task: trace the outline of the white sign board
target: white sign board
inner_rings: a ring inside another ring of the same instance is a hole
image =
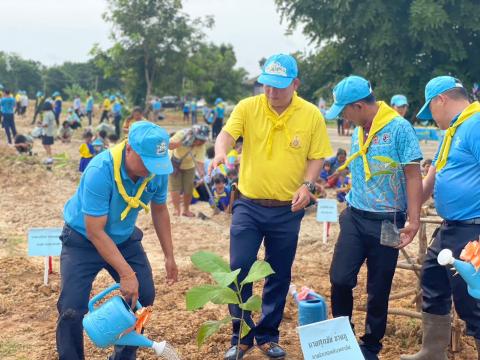
[[[62,244],[59,238],[62,232],[62,228],[33,228],[29,229],[28,236],[28,256],[59,256],[61,252]]]
[[[322,222],[338,222],[338,207],[337,200],[333,199],[317,199],[317,221]]]
[[[332,360],[365,360],[351,328],[348,317],[339,317],[333,319],[319,322],[303,326],[297,328],[300,337],[301,347],[305,360],[317,360],[321,359]]]

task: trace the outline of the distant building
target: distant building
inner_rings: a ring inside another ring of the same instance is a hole
[[[259,83],[258,84],[257,78],[258,80],[258,76],[256,76],[256,77],[245,80],[243,84],[246,87],[251,91],[254,96],[263,93],[263,85]]]

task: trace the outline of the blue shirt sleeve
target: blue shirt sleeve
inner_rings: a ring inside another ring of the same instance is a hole
[[[113,185],[111,175],[107,173],[108,169],[95,166],[90,166],[86,168],[83,176],[82,199],[82,212],[86,215],[95,216],[97,217],[106,215],[109,213],[110,201]]]
[[[471,151],[472,155],[476,160],[479,165],[480,163],[480,119],[478,118],[476,119],[470,119],[471,123],[468,125],[471,125],[469,130],[467,133],[467,139],[466,137],[468,147]]]
[[[395,139],[397,152],[401,163],[409,163],[409,162],[421,160],[423,157],[415,130],[409,122],[405,120],[398,123]]]
[[[168,187],[168,175],[162,175],[157,177],[159,177],[159,178],[157,191],[155,193],[152,198],[152,202],[156,203],[157,204],[164,204],[166,203]]]

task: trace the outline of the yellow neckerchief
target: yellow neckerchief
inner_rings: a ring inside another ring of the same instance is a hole
[[[271,156],[273,140],[274,130],[283,130],[287,139],[287,147],[291,142],[291,137],[286,124],[293,114],[295,110],[299,107],[299,100],[298,96],[295,92],[292,98],[291,103],[283,113],[279,115],[271,108],[265,95],[266,94],[261,94],[261,100],[263,107],[264,113],[269,122],[273,123],[272,124],[267,137],[267,152],[269,158]]]
[[[114,177],[119,193],[123,199],[128,205],[121,214],[121,222],[125,219],[132,207],[133,208],[137,209],[140,205],[147,213],[149,210],[149,206],[143,203],[140,199],[148,182],[155,176],[153,175],[145,178],[139,188],[135,196],[133,197],[129,196],[126,191],[121,178],[121,168],[123,153],[126,143],[126,141],[123,141],[110,149],[113,160],[114,173]]]
[[[462,111],[457,120],[446,130],[439,154],[439,156],[436,162],[436,170],[437,172],[444,168],[446,164],[452,141],[454,135],[458,127],[472,116],[480,112],[480,103],[477,101],[475,101]]]
[[[395,118],[401,116],[398,113],[384,102],[382,101],[377,102],[379,107],[378,111],[373,120],[367,139],[364,144],[364,131],[363,127],[359,126],[358,133],[359,151],[353,154],[346,160],[344,164],[337,169],[337,171],[343,170],[355,159],[361,155],[363,162],[366,182],[371,178],[371,174],[368,162],[367,155],[368,149],[374,136]]]

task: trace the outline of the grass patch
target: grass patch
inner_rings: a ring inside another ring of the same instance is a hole
[[[27,348],[24,344],[18,343],[14,341],[8,340],[5,341],[0,341],[0,357],[12,356],[17,354],[18,352],[23,351]],[[27,357],[23,356],[18,358],[19,359],[25,358]]]

